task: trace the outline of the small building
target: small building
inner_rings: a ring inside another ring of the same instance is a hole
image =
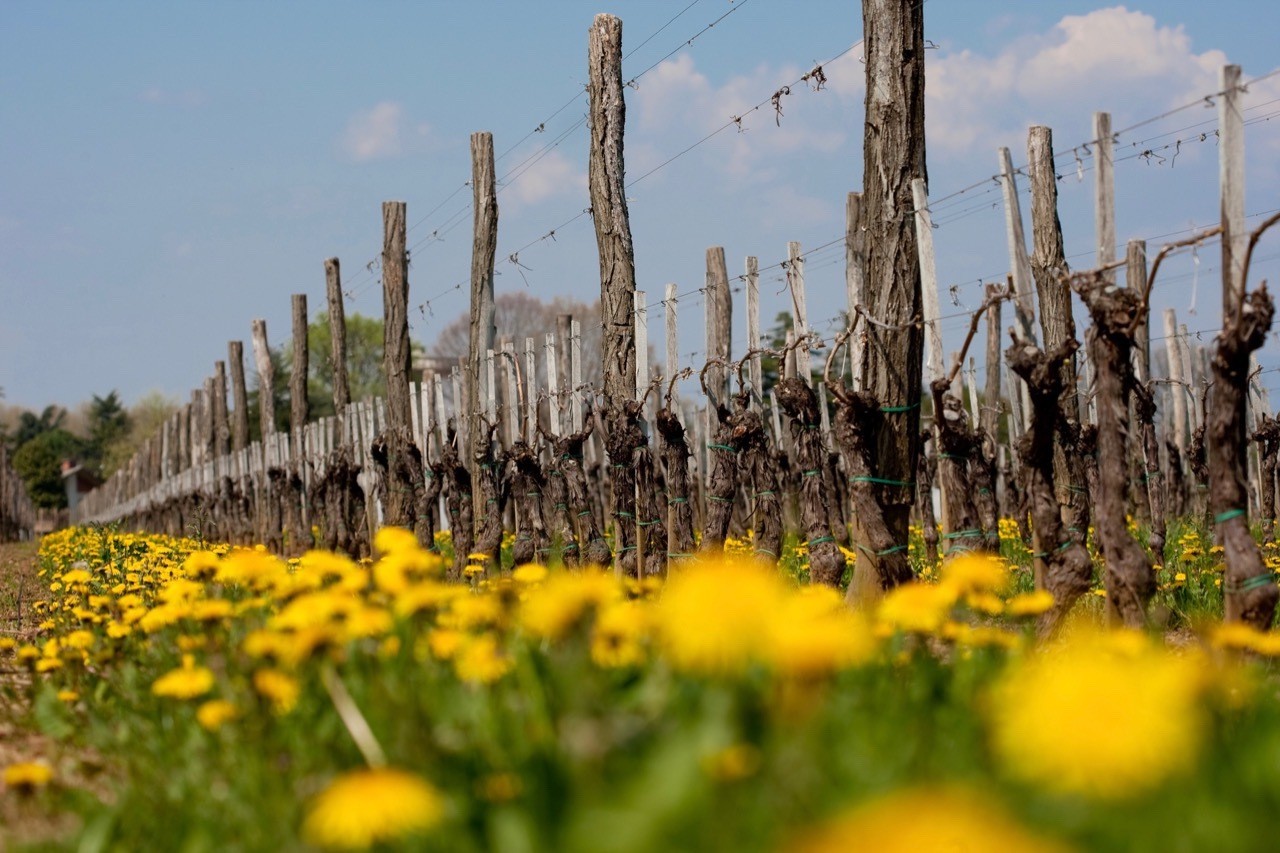
[[[75,460],[63,460],[61,464],[61,474],[66,492],[69,512],[73,517],[81,497],[88,492],[100,485],[101,481]]]

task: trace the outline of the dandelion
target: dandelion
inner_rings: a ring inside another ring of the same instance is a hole
[[[352,771],[337,778],[313,801],[303,824],[303,834],[308,842],[318,846],[333,848],[364,849],[377,844],[398,841],[423,832],[438,824],[444,815],[444,800],[438,791],[416,775],[392,767]]]
[[[483,634],[463,644],[454,657],[455,672],[460,680],[474,684],[488,684],[496,681],[510,671],[512,664],[510,658],[503,654],[499,648],[496,637],[491,634]]]
[[[858,807],[822,826],[788,848],[793,853],[840,853],[851,850],[866,850],[881,853],[917,853],[921,851],[954,851],[958,853],[1061,853],[1067,849],[1056,842],[1033,834],[1013,820],[995,803],[963,788],[902,790]]]
[[[674,665],[680,669],[714,675],[736,674],[759,656],[766,643],[766,633],[777,604],[785,595],[786,587],[776,574],[756,564],[716,561],[695,564],[670,581],[657,607],[658,633]]]
[[[274,713],[281,715],[289,713],[297,703],[300,691],[298,681],[290,675],[275,669],[263,669],[255,672],[252,679],[255,690],[271,704]]]
[[[1013,596],[1007,603],[1006,610],[1007,614],[1014,617],[1039,615],[1051,609],[1054,603],[1054,595],[1047,590],[1041,589],[1029,593],[1025,593]]]
[[[816,678],[865,662],[875,653],[876,642],[870,627],[862,616],[848,608],[832,588],[821,586],[807,588],[786,598],[769,621],[763,655],[778,673],[797,678]]]
[[[49,766],[41,762],[26,762],[7,765],[3,773],[3,781],[6,788],[24,795],[30,795],[38,789],[46,787],[53,780],[53,771]]]
[[[649,619],[645,607],[634,601],[623,601],[608,606],[600,612],[592,631],[591,642],[591,658],[600,667],[616,667],[639,666],[646,660],[644,644]]]
[[[941,583],[954,589],[958,594],[987,593],[998,593],[1007,586],[1009,579],[1008,569],[1002,560],[992,555],[976,553],[966,553],[949,559],[942,567]]]
[[[536,636],[556,640],[565,636],[585,615],[589,608],[620,599],[621,588],[613,577],[597,570],[587,570],[580,572],[560,572],[549,576],[541,586],[531,590],[521,609],[520,620],[525,630]]]
[[[185,700],[197,698],[207,693],[213,688],[215,681],[213,673],[206,668],[195,666],[190,656],[184,656],[183,664],[180,668],[173,670],[157,679],[152,685],[152,693],[157,696]]]
[[[239,711],[234,704],[225,700],[215,699],[204,702],[196,709],[196,718],[199,724],[208,731],[214,731],[237,716]]]
[[[953,586],[937,584],[909,583],[896,588],[888,594],[880,604],[877,614],[879,621],[888,627],[909,632],[934,633],[942,626],[956,601],[957,595]]]
[[[1073,638],[1067,645],[1046,650],[1015,665],[995,687],[990,723],[994,750],[1011,774],[1059,792],[1083,794],[1101,798],[1120,798],[1148,790],[1194,764],[1203,736],[1203,716],[1196,702],[1205,682],[1196,659],[1170,655],[1133,631]]]

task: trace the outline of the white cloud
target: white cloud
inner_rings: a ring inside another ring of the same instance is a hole
[[[942,155],[966,153],[1021,137],[1032,122],[1056,125],[1061,134],[1071,138],[1087,139],[1093,110],[1110,110],[1116,127],[1189,102],[1217,89],[1219,68],[1229,60],[1221,50],[1211,49],[1197,53],[1182,25],[1162,25],[1152,15],[1118,6],[1063,17],[1050,31],[1017,39],[996,55],[982,55],[969,51],[928,53],[926,112],[930,152]]]
[[[743,117],[739,127],[722,130],[712,149],[720,153],[712,161],[731,176],[767,179],[778,171],[771,167],[771,160],[812,150],[830,152],[844,144],[848,134],[832,120],[830,105],[818,103],[806,93],[807,83],[795,86],[780,98],[781,116],[768,103],[752,111],[761,102],[808,71],[793,65],[775,66],[759,65],[749,73],[734,75],[718,86],[696,68],[693,58],[686,54],[660,64],[642,80],[634,97],[639,111],[636,133],[642,146],[655,140],[661,150],[672,151],[720,128],[736,117]],[[827,97],[841,97],[846,91],[829,82]]]
[[[506,201],[513,202],[515,206],[533,205],[552,197],[563,194],[577,192],[585,196],[587,184],[587,175],[557,149],[553,149],[523,171],[511,176],[503,187],[499,202],[500,206]]]
[[[402,149],[403,107],[398,103],[385,100],[369,110],[357,113],[348,121],[341,143],[342,150],[353,160],[361,162],[398,156]]]

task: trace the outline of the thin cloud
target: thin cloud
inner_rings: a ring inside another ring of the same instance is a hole
[[[402,150],[402,126],[404,122],[403,107],[397,102],[384,101],[365,111],[356,113],[348,122],[341,140],[341,147],[345,154],[357,163],[398,156]]]

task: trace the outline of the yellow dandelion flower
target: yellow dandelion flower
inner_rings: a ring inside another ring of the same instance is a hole
[[[519,565],[515,568],[512,574],[513,579],[519,583],[530,585],[539,583],[547,577],[547,570],[545,566],[533,563]]]
[[[317,846],[333,848],[362,849],[381,843],[394,842],[423,832],[440,822],[444,814],[444,800],[438,791],[418,776],[391,767],[352,771],[337,778],[312,803],[303,824],[303,835],[308,842]]]
[[[1009,581],[1009,570],[1001,559],[990,554],[974,553],[965,553],[947,560],[942,567],[941,583],[950,586],[960,595],[985,592],[998,593],[1006,587]]]
[[[954,587],[940,584],[926,584],[917,582],[899,586],[887,594],[880,604],[877,613],[878,620],[887,627],[908,632],[934,633],[942,626],[958,597]]]
[[[763,650],[765,660],[779,673],[797,678],[815,678],[866,662],[875,653],[877,642],[869,625],[864,617],[846,606],[835,590],[825,586],[809,587],[790,595],[777,607],[768,623]]]
[[[755,563],[735,563],[728,561],[697,562],[674,577],[667,585],[656,609],[658,634],[673,664],[680,669],[709,674],[733,674],[741,671],[767,647],[768,628],[779,603],[787,594],[787,587],[776,573]]]
[[[1037,615],[1047,612],[1054,605],[1054,596],[1047,590],[1042,589],[1031,592],[1015,595],[1007,601],[1006,613],[1011,616],[1028,616]]]
[[[644,644],[649,622],[649,615],[644,605],[632,600],[607,605],[599,614],[593,627],[591,638],[591,658],[598,666],[607,667],[639,666],[644,663],[646,656]]]
[[[914,853],[945,850],[957,853],[1060,853],[1069,849],[1054,841],[1035,835],[1020,825],[995,803],[973,792],[957,788],[901,790],[856,808],[834,819],[787,848],[792,853],[842,853],[849,850],[866,850],[881,853]]]
[[[474,684],[488,684],[498,680],[511,670],[512,660],[502,652],[494,635],[486,633],[471,639],[463,644],[453,658],[455,671],[460,680]]]
[[[1205,682],[1197,658],[1175,657],[1134,632],[1100,635],[1083,634],[1012,666],[995,688],[990,721],[995,752],[1012,774],[1056,791],[1119,799],[1148,789],[1193,766],[1202,740],[1203,716],[1196,702]]]
[[[204,702],[196,709],[196,717],[199,724],[207,730],[214,731],[237,716],[239,711],[234,704],[228,701],[219,699],[215,699]]]
[[[413,532],[404,528],[388,526],[379,529],[374,538],[374,547],[378,553],[384,555],[419,550],[419,545],[416,537]]]
[[[157,696],[187,700],[196,698],[207,693],[213,688],[215,681],[213,673],[206,668],[195,666],[190,656],[186,656],[181,667],[162,676],[152,684],[152,693]]]
[[[437,628],[431,630],[427,636],[428,644],[432,656],[439,660],[447,660],[452,659],[462,645],[466,638],[464,633],[455,629]]]
[[[564,571],[549,575],[542,585],[530,591],[520,610],[520,623],[526,631],[536,636],[554,640],[562,638],[585,616],[587,609],[620,599],[622,592],[621,587],[614,577],[598,570],[586,570],[579,572]]]
[[[274,713],[281,715],[289,713],[297,703],[300,691],[299,683],[295,678],[279,670],[273,669],[263,669],[255,672],[252,679],[255,690],[271,704]]]
[[[46,786],[53,780],[53,771],[49,766],[41,762],[25,762],[6,765],[3,774],[3,781],[6,788],[22,794],[31,794],[36,790]]]
[[[68,704],[74,703],[79,700],[80,694],[73,690],[68,689],[58,690],[57,696],[58,700]]]

